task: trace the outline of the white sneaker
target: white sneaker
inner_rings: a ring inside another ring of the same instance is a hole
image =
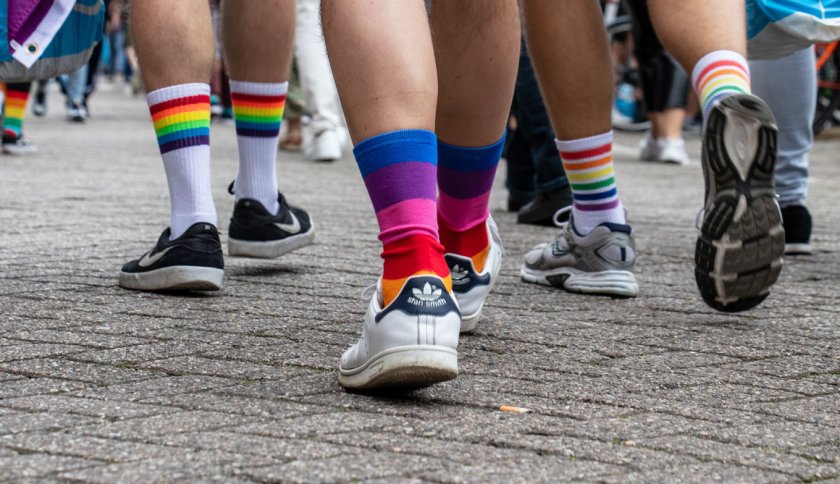
[[[497,226],[491,216],[486,222],[490,245],[484,269],[481,273],[477,273],[474,269],[471,258],[451,253],[445,254],[445,259],[449,267],[452,280],[453,293],[458,303],[462,315],[461,319],[460,332],[466,332],[474,330],[480,318],[483,306],[498,277],[504,251],[498,231]]]
[[[331,162],[341,159],[342,155],[342,145],[338,133],[332,129],[327,129],[315,135],[305,147],[304,152],[307,159],[315,161]]]
[[[442,280],[436,276],[423,276],[408,277],[399,295],[385,308],[381,308],[381,280],[377,284],[364,320],[360,340],[343,354],[340,361],[338,380],[343,387],[354,390],[366,390],[385,387],[413,387],[429,385],[453,379],[458,375],[457,354],[460,323],[460,314],[456,300],[445,288]]]
[[[674,139],[668,138],[660,138],[657,142],[659,149],[659,161],[667,163],[682,165],[687,165],[690,163],[690,159],[685,147],[685,141],[681,138]]]
[[[656,139],[655,139],[649,134],[645,138],[641,140],[639,146],[640,150],[639,159],[642,161],[660,161],[660,146]]]

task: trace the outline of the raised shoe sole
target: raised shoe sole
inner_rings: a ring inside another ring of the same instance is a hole
[[[733,95],[716,104],[709,116],[706,132],[704,136],[703,161],[707,168],[707,176],[714,185],[714,198],[707,206],[695,253],[695,278],[704,301],[717,310],[728,312],[744,311],[757,306],[768,296],[770,287],[777,281],[782,268],[785,247],[781,213],[775,195],[773,178],[777,147],[777,131],[775,119],[768,106],[756,97],[748,95]]]
[[[358,368],[348,369],[339,368],[338,381],[344,387],[351,390],[370,390],[388,388],[406,388],[426,386],[454,379],[458,374],[457,351],[449,347],[430,345],[412,345],[391,348],[376,355]]]
[[[638,295],[639,288],[634,274],[630,271],[612,270],[593,272],[585,272],[567,267],[563,267],[548,271],[539,271],[531,269],[523,265],[521,272],[522,279],[526,282],[555,287],[571,292],[585,294],[604,295],[620,297],[634,297]]]
[[[276,258],[313,243],[315,238],[315,228],[313,224],[308,231],[284,238],[279,240],[269,241],[252,241],[235,239],[229,237],[228,242],[228,252],[230,256],[270,259]]]
[[[119,275],[119,285],[124,288],[137,290],[150,291],[214,291],[222,289],[224,270],[210,267],[188,266],[172,266],[146,272],[132,273],[121,271]]]

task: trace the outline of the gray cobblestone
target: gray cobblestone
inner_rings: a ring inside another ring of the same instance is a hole
[[[693,279],[694,221],[703,191],[698,164],[683,168],[636,162],[626,154],[638,143],[638,135],[617,134],[619,187],[638,238],[640,297],[626,300],[581,296],[521,283],[518,272],[525,250],[556,235],[556,230],[515,224],[515,215],[501,211],[505,197],[500,174],[491,204],[508,252],[476,333],[461,338],[458,380],[404,394],[369,396],[345,393],[334,376],[340,353],[355,340],[367,303],[359,300],[361,289],[376,281],[381,268],[377,224],[353,161],[314,165],[298,155],[281,154],[280,187],[292,202],[309,210],[318,224],[318,242],[273,262],[226,257],[226,285],[220,293],[188,296],[131,292],[115,286],[119,265],[149,249],[167,220],[167,191],[145,104],[107,89],[93,99],[94,116],[88,126],[65,125],[57,104],[48,117],[27,120],[27,133],[42,149],[35,157],[0,157],[0,177],[11,182],[0,193],[0,452],[0,480],[51,482],[256,481],[378,480],[386,482],[589,481],[765,482],[839,478],[840,418],[840,304],[837,300],[840,244],[840,166],[835,162],[840,143],[836,132],[818,143],[812,157],[811,208],[815,222],[813,257],[787,258],[779,283],[763,306],[743,314],[718,314],[700,302]],[[233,200],[224,190],[236,171],[236,140],[230,127],[213,125],[213,184],[224,244]],[[526,407],[530,414],[499,412],[500,405]],[[689,150],[698,155],[698,141],[689,140]]]

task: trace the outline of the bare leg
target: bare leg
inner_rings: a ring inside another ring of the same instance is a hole
[[[650,113],[650,117],[653,125],[653,134],[656,139],[664,138],[669,139],[680,139],[682,136],[682,125],[685,118],[685,110],[680,108],[669,108],[662,111],[654,112]]]
[[[331,63],[352,138],[355,143],[379,134],[400,129],[423,129],[434,131],[436,106],[438,93],[437,74],[431,36],[423,2],[418,0],[399,0],[347,1],[323,0],[322,5],[322,20]]]
[[[746,56],[746,25],[744,0],[649,0],[649,11],[658,36],[664,46],[683,66],[689,74],[700,59],[711,52],[722,50],[731,50]]]
[[[288,81],[290,70],[295,21],[294,0],[225,0],[222,4],[222,10],[225,63],[230,78],[235,80],[267,83]]]
[[[520,24],[516,0],[472,0],[455,2],[437,0],[432,3],[432,32],[435,43],[435,55],[437,62],[439,91],[436,121],[436,131],[441,141],[461,146],[483,146],[498,141],[504,132],[509,115],[517,71],[520,41]]]
[[[593,0],[525,0],[525,22],[529,49],[557,137],[564,140],[579,139],[611,131],[612,80],[609,47],[598,2]]]
[[[134,0],[132,4],[132,30],[135,47],[140,62],[145,87],[150,92],[165,87],[190,83],[206,83],[210,74],[214,56],[213,41],[213,33],[209,6],[206,0],[181,0],[174,2],[167,0]]]

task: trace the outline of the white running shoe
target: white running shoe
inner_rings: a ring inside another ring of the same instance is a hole
[[[685,147],[685,141],[681,138],[671,139],[673,138],[659,138],[657,142],[659,149],[658,161],[666,163],[675,164],[683,166],[690,164],[690,159]]]
[[[553,243],[540,244],[526,254],[525,262],[521,270],[521,277],[526,282],[552,286],[578,293],[597,294],[626,297],[635,297],[638,293],[638,285],[634,276],[635,246],[631,227],[625,224],[605,223],[599,225],[587,235],[581,235],[574,229],[573,218],[568,222],[558,223],[562,230]],[[555,220],[572,208],[568,207],[558,211]]]
[[[652,161],[650,162],[660,161],[660,146],[657,140],[648,133],[648,135],[640,141],[639,146],[640,151],[639,158],[642,161]]]
[[[474,330],[480,318],[484,302],[495,284],[499,272],[504,251],[496,223],[490,216],[486,223],[490,245],[484,269],[481,273],[477,273],[474,269],[471,258],[451,253],[445,254],[445,259],[449,267],[452,280],[453,293],[462,313],[460,331],[465,332]]]
[[[352,390],[368,390],[386,387],[415,387],[429,385],[453,379],[458,375],[457,354],[460,323],[460,314],[457,302],[438,277],[422,275],[408,278],[398,296],[385,308],[381,307],[381,280],[377,284],[364,320],[360,340],[343,354],[340,361],[338,380],[343,387]]]
[[[333,129],[327,129],[315,135],[307,144],[303,152],[308,160],[328,162],[340,160],[342,156],[342,145],[337,131]]]

